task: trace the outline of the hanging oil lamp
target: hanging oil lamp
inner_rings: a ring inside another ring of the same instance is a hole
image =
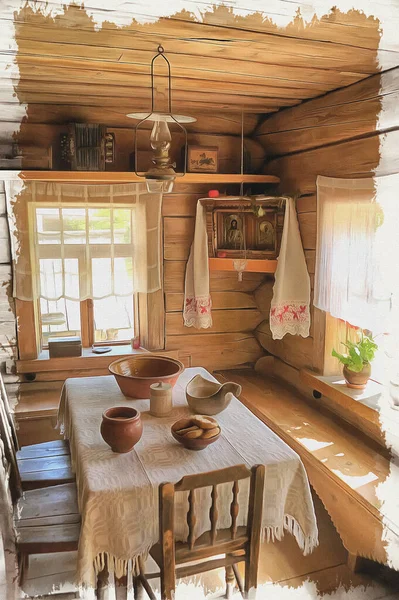
[[[181,177],[186,174],[187,154],[187,132],[183,124],[195,122],[196,118],[188,116],[175,114],[172,112],[171,71],[170,63],[164,54],[164,48],[160,45],[157,53],[153,58],[151,62],[151,111],[148,113],[131,113],[126,116],[139,120],[135,128],[135,172],[137,176],[145,178],[148,192],[153,193],[168,193],[172,192],[174,183],[176,177]],[[155,102],[154,95],[154,64],[157,58],[163,58],[167,64],[168,74],[168,112],[156,112],[154,106]],[[138,157],[137,147],[138,131],[141,125],[147,121],[154,122],[151,133],[150,141],[153,152],[152,160],[153,166],[144,174],[139,173],[137,169]],[[183,132],[185,137],[184,158],[183,173],[175,173],[176,164],[171,161],[170,153],[171,142],[172,138],[168,123],[176,123]]]

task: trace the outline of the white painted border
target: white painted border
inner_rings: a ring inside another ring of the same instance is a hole
[[[260,12],[280,27],[285,27],[294,19],[298,8],[305,23],[310,23],[315,16],[318,18],[329,13],[334,5],[344,13],[353,8],[364,12],[366,16],[373,16],[380,20],[381,39],[378,53],[379,67],[383,70],[392,66],[392,59],[387,51],[394,50],[399,52],[399,0],[316,0],[287,2],[283,0],[216,0],[213,4],[217,6],[223,4],[229,6],[235,15],[245,16],[253,12]],[[162,16],[168,17],[184,9],[190,11],[200,22],[202,13],[211,9],[211,3],[194,0],[170,0],[164,3],[157,0],[87,0],[86,11],[93,19],[98,29],[106,19],[120,26],[130,24],[133,18],[142,23],[151,22]],[[17,52],[13,19],[13,13],[20,10],[26,4],[25,0],[0,0],[0,17],[3,21],[1,45],[3,49],[7,48],[11,56]],[[272,585],[261,586],[258,593],[258,598],[267,598],[271,600],[312,600],[318,595],[314,584],[309,583],[295,589]],[[399,465],[397,461],[392,461],[390,478],[377,490],[392,515],[398,516],[399,508]],[[339,590],[325,598],[352,600],[378,598],[378,593],[374,588],[346,590]],[[379,118],[380,126],[388,122],[390,127],[399,125],[398,112],[398,103],[387,97],[382,102],[382,109]],[[54,0],[47,3],[39,0],[27,2],[35,10],[41,9],[44,14],[55,15],[62,14],[64,5],[79,4],[70,0]],[[390,143],[394,136],[389,137],[381,142],[379,171],[384,172],[385,162],[392,162],[392,156],[399,154],[399,147]],[[18,69],[14,61],[3,56],[0,59],[0,77],[18,79]],[[384,534],[388,543],[389,560],[392,565],[399,569],[399,547],[396,540],[392,540],[387,528]],[[182,585],[177,588],[177,598],[203,598],[203,591]],[[7,111],[8,121],[15,121],[15,130],[26,113],[26,105],[21,105]],[[0,141],[11,140],[12,126],[0,125]],[[6,172],[1,173],[2,179],[18,179],[18,171]],[[13,94],[12,86],[8,86],[11,101]],[[381,89],[383,93],[385,84],[383,79]],[[384,428],[384,416],[381,424]]]

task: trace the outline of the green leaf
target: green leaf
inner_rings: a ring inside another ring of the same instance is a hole
[[[348,352],[347,354],[341,354],[333,350],[331,354],[349,369],[355,372],[359,372],[363,369],[364,365],[372,361],[379,346],[376,344],[371,336],[366,336],[362,330],[361,333],[361,338],[357,343],[349,340],[342,344],[347,348]]]
[[[333,349],[332,352],[332,356],[338,359],[342,364],[347,365],[350,363],[350,359],[346,356],[335,351],[335,349]]]

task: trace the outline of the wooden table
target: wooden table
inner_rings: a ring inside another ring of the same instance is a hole
[[[150,547],[158,541],[158,485],[165,481],[177,482],[183,475],[213,470],[244,463],[249,467],[258,463],[266,464],[266,474],[262,526],[268,539],[281,538],[284,528],[293,531],[300,546],[310,552],[317,543],[317,526],[306,472],[297,454],[234,397],[226,410],[216,416],[223,433],[214,444],[199,452],[188,451],[175,441],[170,432],[170,427],[177,419],[190,414],[185,398],[185,388],[189,380],[198,373],[214,381],[213,377],[202,368],[187,369],[180,377],[173,391],[174,408],[170,417],[156,418],[149,414],[149,399],[135,400],[124,397],[112,376],[68,379],[65,383],[60,406],[59,421],[70,441],[72,459],[76,474],[82,525],[78,557],[78,582],[91,586],[95,585],[96,574],[106,565],[118,578],[127,573],[129,568],[136,569],[139,557],[145,557]],[[102,439],[99,430],[103,411],[109,406],[132,405],[141,412],[143,427],[142,438],[132,451],[126,454],[115,454]],[[220,489],[220,527],[228,527],[230,523],[229,504],[231,491]],[[187,498],[182,496],[178,513],[183,519],[176,519],[176,535],[180,540],[186,537]],[[199,503],[202,510],[197,522],[197,536],[209,528],[209,497],[203,497]],[[243,484],[240,494],[241,515],[245,515],[247,490]]]

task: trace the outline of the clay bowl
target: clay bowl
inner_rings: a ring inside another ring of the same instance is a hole
[[[100,429],[101,434],[104,440],[111,448],[113,452],[120,453],[125,453],[131,451],[135,444],[141,439],[143,429],[140,412],[131,407],[111,407],[104,412]]]
[[[179,376],[184,371],[184,365],[179,361],[170,357],[154,355],[143,355],[137,356],[132,356],[120,359],[114,362],[109,365],[109,370],[114,376],[123,394],[128,397],[146,399],[150,397],[150,386],[158,382],[169,383],[173,388]]]
[[[176,441],[183,445],[185,448],[198,451],[203,449],[218,440],[221,434],[221,429],[219,424],[219,434],[211,438],[205,439],[197,438],[193,439],[187,438],[177,434],[176,431],[182,428],[187,422],[187,418],[185,418],[177,421],[172,425],[171,430],[172,435]]]

